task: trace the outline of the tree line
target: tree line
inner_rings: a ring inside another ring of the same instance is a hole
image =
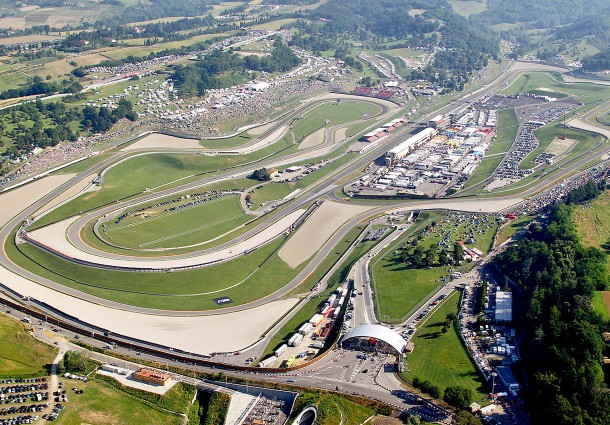
[[[520,345],[523,362],[522,367],[527,375],[529,385],[525,394],[531,402],[532,423],[601,425],[610,423],[610,393],[604,381],[603,357],[610,352],[602,336],[609,326],[592,308],[593,291],[608,289],[607,255],[597,248],[582,246],[573,217],[573,207],[563,204],[552,206],[547,224],[531,224],[525,237],[496,257],[495,263],[514,284],[514,307],[519,314],[515,315],[523,336]],[[574,203],[589,199],[597,191],[594,184],[567,196],[569,201]]]
[[[35,95],[49,95],[59,93],[79,93],[82,89],[82,85],[73,78],[65,79],[59,82],[43,81],[41,77],[35,75],[30,83],[18,88],[10,89],[0,92],[0,100],[9,99]]]

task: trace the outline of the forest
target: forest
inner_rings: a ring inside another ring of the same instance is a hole
[[[300,60],[293,52],[278,39],[275,39],[271,56],[260,57],[253,55],[243,57],[233,52],[227,52],[216,50],[204,56],[197,61],[186,65],[179,65],[175,67],[171,77],[182,95],[191,96],[203,96],[208,89],[222,87],[222,83],[219,77],[223,74],[231,72],[246,72],[243,70],[273,72],[286,72],[299,64]]]
[[[71,107],[60,101],[52,102],[42,102],[38,98],[36,102],[24,103],[9,109],[0,110],[0,139],[11,140],[13,144],[7,149],[6,156],[13,158],[29,153],[35,147],[41,147],[54,146],[63,141],[75,142],[80,134],[72,128],[80,128],[85,131],[96,133],[108,131],[114,123],[123,118],[134,121],[138,118],[133,109],[133,105],[127,99],[121,99],[115,109],[91,107],[87,105],[83,108]],[[31,127],[27,122],[32,122]]]
[[[474,23],[489,25],[505,23],[520,24],[527,28],[549,28],[569,24],[582,17],[594,12],[597,16],[610,13],[610,4],[605,0],[538,0],[534,1],[528,0],[488,0],[488,9],[480,14],[471,16],[470,20]]]
[[[0,99],[8,99],[36,95],[48,95],[58,93],[79,93],[82,89],[82,85],[77,81],[73,79],[67,79],[60,82],[52,82],[44,81],[38,76],[34,76],[31,83],[15,89],[10,89],[0,92]]]
[[[587,248],[581,244],[572,215],[572,206],[557,204],[552,208],[546,225],[533,224],[524,238],[496,257],[495,263],[513,283],[514,305],[523,310],[515,315],[522,334],[521,345],[522,366],[528,378],[529,387],[525,394],[530,403],[532,423],[601,425],[610,423],[610,394],[604,380],[603,357],[609,351],[602,335],[609,327],[592,308],[593,291],[608,289],[607,254],[596,248]],[[594,183],[569,198],[573,203],[588,199],[598,191]]]
[[[319,19],[300,22],[294,25],[301,31],[291,39],[291,44],[317,52],[344,48],[346,36],[353,42],[369,43],[373,48],[386,48],[384,40],[392,40],[400,42],[394,47],[425,47],[431,50],[438,45],[439,49],[432,64],[420,70],[413,72],[410,78],[416,80],[425,79],[443,86],[450,90],[462,90],[465,84],[475,72],[485,67],[491,59],[497,59],[499,52],[499,41],[492,32],[469,24],[467,20],[454,13],[441,1],[430,1],[426,2],[406,0],[393,1],[383,0],[356,0],[349,3],[338,0],[331,0],[312,12],[311,16]],[[427,9],[425,13],[414,16],[409,15],[409,9],[419,7]]]
[[[582,62],[582,69],[586,71],[594,72],[601,71],[610,70],[610,49],[605,50],[589,57],[585,58]]]

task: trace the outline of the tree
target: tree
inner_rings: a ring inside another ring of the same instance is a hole
[[[450,386],[445,389],[443,396],[443,400],[449,404],[454,406],[460,409],[467,409],[472,402],[473,395],[471,390],[467,388],[460,386]]]
[[[63,365],[64,369],[68,372],[77,373],[84,373],[87,371],[88,359],[82,352],[70,350],[65,353],[63,360]]]
[[[455,416],[457,425],[482,425],[482,421],[477,417],[467,411],[463,410],[457,412],[456,417]]]
[[[260,181],[269,181],[270,177],[267,169],[266,168],[262,168],[254,171],[250,176],[252,179]]]
[[[464,253],[464,249],[462,245],[458,243],[456,243],[455,245],[454,243],[453,258],[454,264],[459,264],[463,259]]]

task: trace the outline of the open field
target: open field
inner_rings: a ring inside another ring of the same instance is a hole
[[[53,41],[59,39],[59,37],[55,35],[35,34],[14,37],[0,38],[0,45],[9,44],[23,43],[45,41]]]
[[[56,355],[55,349],[33,338],[27,328],[29,325],[19,322],[2,314],[0,317],[0,346],[3,348],[0,351],[0,377],[40,377],[48,374],[47,368],[53,361]]]
[[[102,381],[92,380],[86,382],[79,382],[77,387],[84,390],[84,394],[76,394],[69,390],[69,401],[55,422],[59,425],[76,425],[87,424],[91,425],[124,424],[128,423],[134,425],[179,425],[183,423],[183,418],[179,416],[151,406],[150,401],[142,399],[136,396],[123,393]],[[172,388],[163,398],[173,398],[175,390]],[[68,388],[72,385],[71,381],[66,381]]]
[[[465,188],[470,187],[484,180],[490,176],[500,163],[516,139],[519,127],[517,118],[514,109],[506,109],[498,112],[498,126],[497,133],[485,157],[472,175],[465,183]]]
[[[377,113],[381,110],[378,106],[368,103],[349,100],[343,100],[340,102],[325,103],[318,106],[304,114],[302,119],[295,121],[292,126],[292,131],[297,142],[301,142],[304,138],[320,128],[334,126],[353,121],[365,118]]]
[[[607,190],[600,194],[598,198],[590,202],[590,208],[584,208],[574,207],[574,220],[577,226],[580,238],[583,244],[587,246],[591,246],[603,249],[610,239],[610,191]]]
[[[201,243],[230,231],[250,220],[249,216],[245,214],[241,207],[238,194],[207,201],[171,212],[166,210],[167,206],[148,210],[141,214],[135,214],[125,219],[118,224],[113,221],[106,224],[103,237],[112,243],[123,247],[152,249],[153,248],[166,248],[183,247]],[[182,202],[173,204],[172,207],[188,203],[190,199],[186,199]]]
[[[443,391],[446,387],[460,385],[473,391],[475,401],[479,402],[487,398],[487,391],[481,377],[469,357],[459,338],[455,326],[450,326],[444,335],[441,330],[444,324],[447,314],[453,313],[457,315],[458,309],[459,293],[454,292],[422,323],[420,323],[414,336],[413,341],[415,347],[413,353],[407,357],[407,371],[402,375],[409,381],[418,378],[422,380],[427,380],[438,387]]]
[[[80,238],[88,245],[98,250],[124,255],[133,255],[132,251],[110,245],[98,238],[94,231],[95,219],[83,226],[80,232]],[[251,220],[247,225],[238,227],[234,230],[224,235],[216,237],[208,242],[203,241],[195,246],[183,248],[172,248],[171,253],[175,255],[188,253],[198,249],[209,248],[211,245],[206,244],[218,245],[231,240],[259,222],[255,217],[250,217]],[[210,184],[204,188],[206,191],[219,190],[230,190],[248,187],[251,183],[251,180],[245,178],[241,179],[234,179]],[[140,258],[165,256],[168,253],[163,250],[139,250],[137,254]],[[177,194],[173,196],[165,197],[155,201],[139,205],[138,208],[145,208],[150,207],[158,203],[165,202],[177,199]],[[179,196],[194,195],[201,192],[201,190],[182,192]],[[269,218],[271,215],[265,215],[264,218]]]
[[[259,24],[251,26],[252,29],[259,30],[275,31],[279,30],[282,25],[286,25],[292,23],[296,21],[296,19],[292,18],[287,18],[289,19],[284,19],[276,20],[261,24]]]
[[[592,303],[593,309],[605,320],[610,320],[610,291],[596,291],[593,296]]]
[[[378,314],[393,323],[400,322],[427,297],[436,288],[443,284],[442,277],[449,274],[448,269],[452,267],[462,272],[467,270],[474,264],[466,262],[460,266],[443,266],[436,264],[429,268],[423,267],[419,268],[405,263],[401,257],[402,249],[407,249],[410,253],[414,253],[411,242],[425,250],[434,247],[435,251],[439,248],[446,250],[451,257],[453,244],[459,241],[468,242],[470,235],[474,235],[474,243],[467,245],[471,248],[475,247],[485,253],[489,251],[497,226],[496,221],[489,216],[483,215],[450,213],[445,214],[435,211],[422,213],[413,228],[393,245],[384,250],[373,264],[372,272],[377,298]]]
[[[184,46],[191,46],[200,42],[208,40],[217,37],[234,35],[237,31],[231,31],[224,33],[199,35],[185,40],[173,41],[165,43],[159,43],[152,46],[139,46],[127,47],[110,51],[104,54],[111,59],[124,59],[130,55],[138,57],[139,56],[145,56],[153,52],[155,53],[167,49],[180,48]]]
[[[468,16],[479,14],[487,10],[488,7],[487,0],[479,0],[481,1],[473,0],[463,1],[455,0],[451,0],[450,3],[453,10],[458,14],[463,16],[467,18]]]
[[[6,17],[0,19],[0,28],[4,28],[23,29],[39,25],[49,25],[52,27],[61,28],[68,25],[77,25],[84,21],[91,22],[109,13],[113,8],[108,5],[96,5],[90,3],[85,7],[80,8],[72,7],[61,7],[39,8],[34,10],[22,11],[14,15]]]
[[[522,92],[529,92],[545,88],[547,93],[550,91],[574,96],[586,105],[590,105],[606,99],[610,96],[610,87],[597,84],[583,83],[565,83],[561,80],[561,76],[556,73],[536,72],[528,73],[527,81],[523,87]]]
[[[511,83],[498,93],[511,96],[514,96],[522,92],[528,80],[529,76],[528,74],[518,74],[517,77],[510,82]]]

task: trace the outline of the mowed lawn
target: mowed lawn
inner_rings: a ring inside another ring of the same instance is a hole
[[[155,191],[164,189],[209,177],[214,173],[271,155],[282,149],[290,146],[292,142],[284,141],[246,155],[209,156],[194,154],[151,154],[134,156],[115,165],[110,167],[104,176],[102,187],[96,191],[86,193],[63,205],[42,218],[33,225],[31,230],[98,207],[118,200],[135,196],[140,194],[147,189]]]
[[[38,377],[47,375],[47,371],[46,366],[52,363],[56,355],[56,350],[50,346],[38,341],[31,336],[25,324],[0,314],[0,377]]]
[[[366,102],[348,101],[343,100],[340,102],[324,103],[305,113],[302,118],[294,122],[292,126],[292,131],[298,143],[307,136],[316,130],[323,127],[330,127],[362,119],[379,113],[382,110],[377,106]]]
[[[590,105],[606,99],[610,96],[610,87],[598,84],[584,83],[564,83],[561,79],[560,73],[536,72],[526,73],[527,79],[520,92],[522,93],[531,92],[537,92],[541,93],[545,92],[551,96],[554,92],[569,95],[574,95],[580,101],[586,105]],[[540,88],[549,90],[538,91]]]
[[[474,400],[479,401],[487,397],[487,391],[484,382],[469,357],[459,338],[454,326],[450,326],[447,332],[443,334],[442,329],[448,313],[458,314],[459,293],[454,292],[422,323],[420,323],[413,339],[414,351],[407,357],[408,369],[402,374],[409,382],[416,378],[427,380],[439,387],[442,391],[449,386],[461,386],[471,389],[475,395]]]
[[[55,423],[59,425],[79,425],[83,424],[96,425],[119,424],[142,425],[179,425],[183,423],[183,417],[150,406],[141,400],[121,392],[101,382],[91,380],[85,383],[80,381],[77,385],[67,380],[67,387],[75,386],[85,391],[83,394],[76,394],[68,389],[69,401],[66,405],[66,409],[62,411]],[[170,395],[171,389],[166,395]]]
[[[171,204],[158,208],[145,211],[146,216],[137,216],[133,215],[116,224],[114,221],[107,224],[104,235],[110,242],[124,247],[149,249],[154,248],[167,248],[180,247],[198,244],[219,236],[234,229],[253,218],[245,214],[240,205],[239,195],[232,195],[226,197],[218,198],[169,212],[165,209],[188,203],[188,199],[179,204]]]
[[[131,305],[151,308],[177,310],[204,310],[221,308],[212,299],[222,296],[230,297],[236,305],[252,301],[275,291],[283,286],[298,273],[304,266],[292,269],[274,253],[281,241],[276,241],[237,259],[204,268],[168,273],[125,272],[95,269],[70,263],[24,243],[19,247],[27,256],[18,251],[13,243],[7,243],[6,247],[7,254],[17,263],[25,268],[59,283],[103,298]]]

